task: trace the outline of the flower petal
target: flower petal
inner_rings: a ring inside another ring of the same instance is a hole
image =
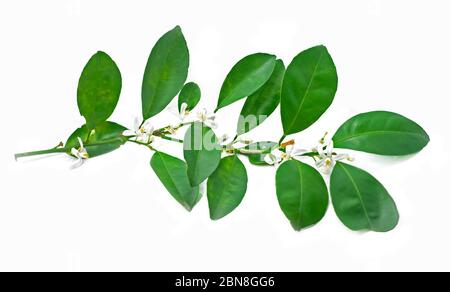
[[[321,172],[326,175],[332,174],[331,173],[332,168],[329,166],[325,166],[321,168]]]
[[[206,118],[212,121],[215,121],[216,117],[217,116],[213,113],[211,114],[206,114]]]
[[[340,154],[336,156],[332,159],[335,161],[338,161],[345,160],[349,158],[349,155],[347,154]]]
[[[80,158],[78,158],[75,163],[71,165],[70,169],[73,170],[78,168],[82,166],[84,162],[84,160]]]
[[[79,137],[77,138],[79,142],[80,149],[84,149],[84,147],[82,139]]]
[[[186,114],[187,109],[188,105],[187,103],[183,103],[180,108],[180,114],[184,119],[184,117]]]
[[[79,157],[83,159],[87,159],[89,158],[89,154],[86,149],[82,149],[84,150],[79,153]]]
[[[79,154],[79,151],[77,149],[73,148],[71,150],[71,154],[76,157],[78,158]]]
[[[203,121],[207,119],[207,110],[208,109],[204,108],[202,110],[198,112],[198,116],[201,121]]]
[[[286,146],[286,154],[290,156],[294,150],[294,145],[290,145]]]
[[[307,153],[309,153],[309,151],[305,149],[295,149],[291,152],[291,156],[295,157],[296,156],[301,156]]]
[[[139,142],[147,144],[149,143],[150,135],[149,135],[145,133],[143,133],[136,137],[136,140]]]
[[[206,120],[205,122],[204,120],[204,124],[212,129],[216,129],[218,128],[218,124],[215,122],[210,120]]]
[[[124,136],[136,136],[136,135],[135,131],[130,130],[126,130],[121,134]]]
[[[135,132],[139,131],[140,127],[142,123],[142,119],[138,117],[135,117],[134,122],[134,128]]]
[[[327,143],[327,149],[326,147],[327,152],[327,156],[330,157],[332,156],[334,149],[334,143],[332,139]]]
[[[320,159],[320,160],[316,162],[316,167],[320,169],[321,168],[325,166],[325,159]]]
[[[150,122],[150,121],[146,120],[148,121],[145,121],[142,127],[144,129],[145,133],[150,134],[150,135],[153,134],[155,128],[154,128]]]
[[[320,157],[324,157],[325,156],[324,149],[323,151],[324,146],[323,144],[319,144],[317,147],[317,151]]]

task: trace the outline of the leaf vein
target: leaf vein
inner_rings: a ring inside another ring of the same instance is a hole
[[[293,126],[296,122],[303,108],[306,98],[306,97],[311,89],[316,74],[320,63],[322,59],[324,52],[323,50],[322,50],[318,59],[317,64],[316,64],[310,80],[308,85],[297,112],[288,129],[291,130]]]
[[[358,197],[360,201],[367,220],[370,228],[372,229],[370,230],[374,230],[373,224],[372,223],[365,205],[363,200],[361,192],[358,186],[353,178],[350,173],[343,164],[338,164],[344,171],[350,180],[356,191]]]
[[[417,133],[407,132],[390,130],[388,131],[380,130],[382,131],[372,131],[361,133],[359,133],[340,139],[334,141],[336,144],[346,142],[350,140],[364,136],[378,135],[387,134],[402,134],[406,135],[417,136],[421,137],[424,135]]]

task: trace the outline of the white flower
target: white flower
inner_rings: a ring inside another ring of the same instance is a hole
[[[338,154],[334,153],[334,144],[332,140],[325,144],[324,139],[322,139],[319,144],[315,149],[319,155],[316,158],[316,166],[322,173],[326,174],[330,174],[337,161],[347,160],[352,161],[354,160],[347,154]]]
[[[188,105],[187,103],[183,103],[180,107],[171,105],[170,107],[169,105],[168,111],[169,113],[177,118],[176,122],[171,123],[171,127],[174,129],[177,129],[181,127],[186,121],[187,117],[189,117],[190,113],[188,109]]]
[[[180,108],[179,118],[182,123],[185,119],[190,113],[187,108],[188,108],[188,104],[187,103],[183,103]]]
[[[143,124],[138,118],[136,118],[134,124],[134,129],[133,131],[129,130],[124,131],[123,135],[125,136],[129,136],[133,137],[139,142],[143,143],[148,144],[153,141],[153,137],[152,136],[155,129],[150,123],[149,121],[145,121]]]
[[[298,149],[293,146],[295,145],[288,145],[286,148],[286,152],[282,154],[282,158],[285,160],[289,160],[292,158],[296,158],[300,157],[306,153],[310,152],[309,151],[304,149]]]
[[[84,146],[81,138],[78,138],[79,144],[79,148],[73,148],[71,149],[71,153],[77,160],[75,164],[70,168],[74,169],[80,167],[84,162],[86,160],[89,158],[89,155],[87,151]]]
[[[205,109],[203,109],[203,110],[197,113],[198,120],[207,126],[213,129],[216,129],[218,126],[216,122],[215,123],[216,115],[212,113],[207,113],[209,112]]]
[[[307,150],[294,148],[294,141],[291,141],[291,144],[287,145],[285,148],[285,152],[283,152],[278,149],[273,150],[270,154],[266,155],[264,161],[269,164],[277,166],[283,161],[301,157],[303,154],[310,152]]]

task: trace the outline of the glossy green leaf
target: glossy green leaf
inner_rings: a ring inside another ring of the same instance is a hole
[[[180,91],[183,87],[187,78],[189,65],[189,53],[186,42],[181,29],[178,25],[177,27],[167,33],[157,42],[150,55],[145,71],[142,88],[142,99],[143,115],[144,119],[149,119],[162,111],[173,99]]]
[[[201,98],[201,90],[199,86],[195,83],[194,82],[190,82],[185,85],[181,91],[179,95],[178,104],[178,110],[181,111],[181,107],[183,103],[187,103],[187,108],[189,111],[194,109],[197,105],[199,102]]]
[[[184,157],[188,166],[188,176],[192,186],[198,186],[210,176],[216,169],[220,163],[222,150],[217,138],[213,131],[209,128],[201,123],[198,122],[191,125],[185,136],[184,143]]]
[[[318,120],[322,116],[332,103],[338,86],[338,78],[336,68],[330,55],[325,46],[318,46],[307,50],[296,56],[286,71],[283,83],[281,98],[281,113],[284,131],[286,135],[297,133],[306,129]]]
[[[271,77],[257,92],[248,97],[241,112],[237,130],[238,136],[248,132],[261,124],[273,113],[280,103],[281,89],[285,71],[285,67],[281,59],[276,61],[276,65]]]
[[[340,148],[349,149],[382,155],[396,156],[413,154],[422,150],[430,141],[429,137],[423,128],[416,123],[407,118],[395,113],[382,111],[363,113],[352,118],[343,124],[336,133],[333,138],[334,143],[336,148]]]
[[[122,84],[121,74],[115,62],[104,52],[98,52],[88,62],[81,75],[78,86],[77,99],[80,114],[85,117],[88,129],[93,129],[99,124],[106,121],[113,113],[117,105],[120,95]]]
[[[268,81],[274,70],[276,62],[276,57],[272,55],[262,53],[258,53],[246,57],[238,62],[232,69],[226,78],[222,86],[216,111],[233,103],[254,93]]]
[[[264,152],[268,152],[278,146],[278,143],[274,142],[256,142],[258,143],[251,144],[244,148],[244,150],[259,151]],[[268,166],[270,165],[266,163],[264,159],[267,154],[263,153],[264,154],[251,154],[247,155],[248,158],[251,164],[259,166]]]
[[[118,149],[121,146],[126,143],[127,139],[122,135],[126,128],[116,123],[110,122],[104,122],[96,126],[95,130],[89,130],[87,126],[85,125],[75,131],[68,139],[65,146],[67,148],[76,148],[80,146],[77,138],[81,138],[85,145],[90,157],[93,158],[98,156],[103,155]]]
[[[363,170],[343,163],[337,163],[331,176],[331,194],[334,208],[340,220],[349,228],[354,231],[369,230],[380,232],[386,232],[390,231],[396,227],[399,221],[399,215],[395,203],[383,185],[371,175]]]
[[[189,211],[191,211],[199,201],[201,197],[198,186],[194,187],[191,186],[187,175],[187,166],[184,161],[161,152],[156,152],[153,156],[151,162],[151,166],[163,184],[172,196],[185,208]]]
[[[208,180],[207,185],[207,194],[211,220],[218,220],[228,215],[238,207],[244,198],[247,188],[248,179],[246,169],[245,167],[238,157],[234,155],[222,159],[218,167]]]
[[[285,215],[290,221],[294,229],[298,231],[318,223],[324,216],[327,210],[329,200],[327,187],[322,177],[318,171],[308,165],[295,160],[291,160],[282,164],[279,168],[276,175],[276,185],[278,201],[281,208]]]

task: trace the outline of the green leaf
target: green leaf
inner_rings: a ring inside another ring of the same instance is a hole
[[[81,75],[78,86],[77,99],[80,114],[85,117],[88,129],[93,129],[99,124],[106,121],[113,113],[117,105],[120,96],[122,85],[121,73],[115,62],[104,52],[98,52],[88,62]]]
[[[189,65],[189,53],[185,39],[182,32],[181,28],[178,26],[167,33],[157,42],[150,55],[145,71],[142,89],[142,98],[143,116],[145,120],[150,118],[161,112],[181,90],[187,78]]]
[[[329,200],[327,187],[322,177],[315,169],[308,165],[295,160],[291,160],[282,164],[277,171],[276,180],[277,197],[281,208],[285,215],[290,221],[294,229],[298,231],[318,223],[324,216],[327,210]]]
[[[198,122],[191,125],[185,136],[184,143],[184,157],[188,166],[188,176],[192,186],[198,186],[210,176],[216,169],[220,163],[222,150],[220,145],[218,143],[218,139],[211,129],[201,123]]]
[[[273,149],[277,147],[278,147],[278,143],[274,142],[258,142],[247,146],[244,148],[245,150],[258,151],[264,152],[266,151],[268,152]],[[267,154],[262,153],[264,154],[251,154],[247,155],[248,158],[251,164],[259,166],[268,166],[270,165],[266,163],[264,159]]]
[[[306,129],[316,122],[325,112],[332,103],[338,86],[338,78],[335,66],[332,59],[325,46],[318,46],[307,50],[296,56],[286,71],[283,83],[281,98],[281,113],[284,131],[285,135],[295,134]]]
[[[276,65],[271,77],[257,92],[248,97],[241,112],[237,130],[238,136],[248,132],[261,124],[273,113],[280,103],[281,88],[285,71],[285,67],[281,59],[276,61]]]
[[[161,152],[156,152],[153,156],[151,162],[151,166],[163,184],[172,196],[185,208],[189,211],[191,211],[199,201],[201,197],[198,186],[194,187],[191,187],[187,174],[187,166],[184,161]]]
[[[340,148],[349,149],[382,155],[396,156],[413,154],[419,152],[428,144],[430,140],[428,135],[422,127],[407,118],[395,113],[382,111],[363,113],[352,118],[343,124],[338,130],[333,139],[336,148]]]
[[[79,148],[79,143],[78,138],[82,139],[89,154],[90,158],[92,158],[109,153],[120,148],[128,140],[122,135],[126,128],[116,123],[110,122],[104,122],[96,126],[95,130],[91,130],[85,125],[78,129],[73,133],[70,136],[65,146],[67,148]]]
[[[218,220],[228,215],[238,207],[244,198],[247,188],[248,179],[246,169],[238,157],[234,155],[222,159],[219,166],[213,174],[209,177],[207,184],[207,194],[211,220]]]
[[[200,88],[196,83],[192,82],[190,82],[185,85],[181,91],[179,96],[178,103],[178,110],[181,111],[181,107],[183,103],[187,103],[187,109],[190,111],[194,109],[197,105],[199,102],[201,98],[201,92]]]
[[[399,215],[395,203],[382,184],[368,173],[361,169],[342,163],[337,163],[331,176],[331,194],[334,208],[340,220],[349,228],[354,231],[369,230],[380,232],[387,232],[392,230],[397,226],[399,219]]]
[[[262,53],[258,53],[246,57],[238,62],[232,69],[226,78],[222,86],[216,111],[233,103],[254,93],[268,81],[274,70],[276,61],[276,57],[272,55]]]

